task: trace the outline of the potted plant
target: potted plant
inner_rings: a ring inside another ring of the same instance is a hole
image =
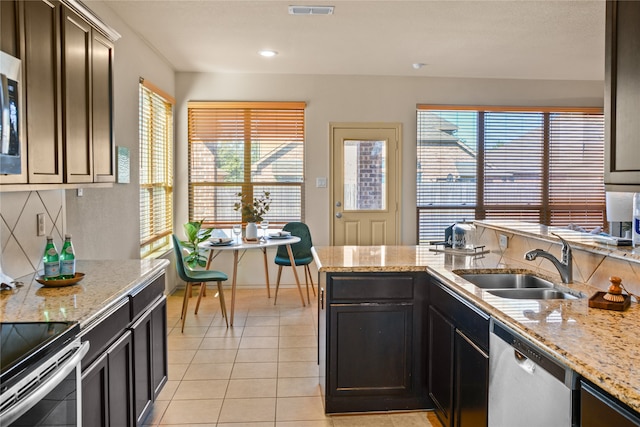
[[[207,257],[201,254],[199,244],[204,241],[208,240],[212,233],[213,229],[203,229],[202,224],[204,220],[199,221],[193,221],[184,224],[184,229],[188,240],[184,241],[181,241],[182,245],[189,250],[189,254],[184,259],[185,263],[191,268],[202,267],[206,267]]]
[[[233,205],[235,211],[241,210],[243,220],[247,220],[246,238],[250,240],[257,239],[257,229],[256,222],[263,222],[263,218],[269,210],[271,201],[270,196],[270,192],[265,191],[261,197],[256,197],[251,200],[249,196],[240,192],[236,194],[241,199]]]

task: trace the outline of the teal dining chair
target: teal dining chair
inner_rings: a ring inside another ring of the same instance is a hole
[[[186,284],[182,308],[182,326],[181,330],[183,333],[185,323],[189,297],[190,297],[193,283],[201,284],[201,288],[198,297],[195,310],[195,314],[197,314],[202,296],[205,292],[207,282],[217,282],[218,292],[222,314],[225,319],[228,328],[229,325],[222,283],[228,279],[227,275],[223,272],[212,270],[192,270],[185,267],[183,255],[183,249],[179,239],[172,233],[173,244],[175,256],[176,267],[178,275]]]
[[[283,227],[283,231],[289,231],[292,236],[300,237],[300,242],[291,245],[294,260],[296,266],[304,266],[305,278],[305,282],[308,302],[310,303],[309,286],[310,281],[314,296],[316,295],[310,268],[309,266],[313,260],[312,250],[313,245],[310,231],[307,225],[301,222],[290,222]],[[274,262],[278,267],[274,304],[276,305],[279,286],[283,267],[292,265],[285,244],[277,247],[277,251]]]

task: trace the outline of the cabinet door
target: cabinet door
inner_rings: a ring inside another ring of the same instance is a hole
[[[60,97],[61,92],[59,75],[60,65],[60,41],[59,37],[60,15],[61,3],[55,1],[26,1],[20,3],[24,17],[25,53],[23,62],[25,81],[25,107],[26,111],[25,122],[26,126],[28,174],[30,183],[63,183],[63,160],[60,109],[61,102]]]
[[[152,320],[151,313],[147,313],[132,325],[133,352],[134,370],[134,395],[135,415],[136,423],[141,425],[150,410],[153,398],[152,386],[151,382],[152,374]]]
[[[333,396],[347,396],[406,395],[412,393],[412,326],[413,308],[411,303],[405,304],[380,304],[364,305],[356,304],[334,305],[330,307],[331,322],[329,360],[327,368],[328,376],[327,393]]]
[[[92,114],[93,164],[94,182],[115,182],[115,153],[113,129],[113,90],[112,83],[114,48],[111,42],[94,30],[92,34]]]
[[[108,360],[106,352],[82,373],[82,425],[86,426],[105,427],[109,426],[109,413],[108,409],[109,405],[108,370]]]
[[[84,183],[93,181],[93,163],[91,125],[91,28],[89,24],[66,7],[63,9],[62,34],[62,63],[64,127],[65,179],[67,183]]]
[[[107,352],[108,365],[109,413],[110,427],[127,427],[135,425],[134,418],[133,392],[132,339],[132,335],[130,331],[126,331],[121,338],[112,345]]]
[[[581,380],[580,387],[580,427],[607,427],[611,426],[622,427],[636,427],[640,426],[640,416],[624,406],[602,391],[595,388]]]
[[[151,351],[152,373],[152,385],[153,399],[155,400],[167,381],[168,377],[167,342],[167,313],[166,298],[164,295],[159,302],[154,307],[151,313],[151,324],[152,344]]]
[[[16,1],[12,0],[4,0],[0,2],[0,50],[9,54],[15,57],[20,57],[18,39],[18,6]]]
[[[453,394],[454,366],[454,340],[455,328],[453,324],[435,308],[429,307],[429,355],[428,359],[429,371],[429,395],[436,406],[435,412],[442,423],[445,427],[451,427],[453,418]]]
[[[640,109],[640,76],[638,72],[640,65],[640,2],[630,1],[606,1],[605,108],[605,184],[624,186],[617,189],[625,191],[624,185],[635,185],[636,191],[640,191],[640,143],[638,139],[640,132],[640,123],[637,119],[637,113]]]
[[[459,330],[456,330],[455,339],[455,380],[454,384],[455,396],[454,406],[455,410],[454,423],[455,427],[477,427],[488,426],[488,389],[489,359],[488,355]]]

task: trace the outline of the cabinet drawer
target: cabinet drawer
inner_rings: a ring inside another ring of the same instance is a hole
[[[367,274],[369,275],[330,276],[329,299],[331,303],[338,302],[370,302],[382,300],[412,300],[414,296],[415,277],[410,275]]]
[[[143,285],[130,294],[131,319],[135,320],[140,314],[163,294],[165,287],[165,275],[163,274],[155,279],[150,283]]]
[[[127,297],[119,302],[116,306],[97,323],[91,326],[87,329],[81,332],[81,341],[90,341],[90,347],[88,352],[82,361],[82,368],[83,370],[93,362],[115,339],[121,335],[123,331],[130,323],[130,305]]]
[[[489,316],[464,301],[437,281],[433,280],[431,290],[431,305],[437,308],[451,318],[456,327],[462,331],[478,345],[486,351],[489,347]]]

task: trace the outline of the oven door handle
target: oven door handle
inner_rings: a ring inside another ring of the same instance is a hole
[[[48,379],[26,397],[7,409],[4,413],[0,414],[0,419],[4,425],[9,425],[25,413],[34,406],[48,394],[68,376],[80,363],[82,359],[89,349],[89,342],[85,341],[78,349],[78,351],[70,358]],[[81,397],[77,395],[78,400]]]

